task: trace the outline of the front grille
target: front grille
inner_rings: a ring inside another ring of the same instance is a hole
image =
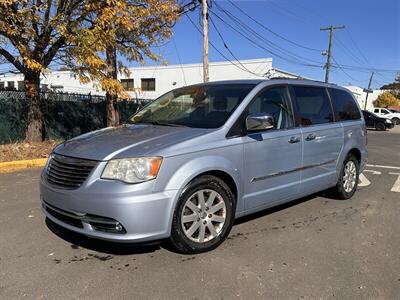
[[[97,161],[74,158],[53,154],[50,159],[47,169],[47,181],[51,184],[60,187],[70,189],[74,189],[79,187],[87,178],[94,167],[97,163]]]

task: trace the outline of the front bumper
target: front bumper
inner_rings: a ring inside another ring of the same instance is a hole
[[[394,123],[390,123],[389,125],[389,123],[385,123],[387,129],[393,129],[395,125]]]
[[[172,217],[177,190],[158,192],[151,192],[154,185],[153,181],[132,185],[125,184],[120,182],[99,179],[89,180],[73,191],[53,187],[42,175],[40,189],[43,213],[52,221],[65,228],[88,236],[105,240],[121,242],[143,242],[163,239],[170,235]],[[118,224],[124,229],[117,232],[112,232],[106,228],[114,228]]]

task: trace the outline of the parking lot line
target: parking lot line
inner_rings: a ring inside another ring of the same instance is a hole
[[[400,167],[394,166],[377,165],[372,164],[368,164],[365,166],[369,167],[382,168],[391,169],[395,169],[400,170]]]
[[[393,186],[391,189],[392,192],[396,192],[400,193],[400,173],[389,172],[389,174],[393,175],[397,175],[398,177]]]
[[[358,185],[358,186],[362,187],[369,186],[371,183],[363,173],[362,172],[359,176],[359,181],[360,181]]]

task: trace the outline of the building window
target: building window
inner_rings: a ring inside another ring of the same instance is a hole
[[[7,83],[7,87],[10,89],[15,89],[15,85],[14,81],[8,81]]]
[[[0,89],[4,89],[5,87],[5,82],[0,81]]]
[[[126,91],[133,91],[134,89],[134,79],[121,79],[121,83],[123,87]]]
[[[40,90],[44,92],[48,91],[48,86],[50,85],[46,84],[41,84],[40,86]]]
[[[20,91],[24,91],[25,90],[24,81],[18,81],[17,85],[18,83],[18,90]]]
[[[155,78],[142,78],[141,81],[141,87],[142,91],[155,91]]]

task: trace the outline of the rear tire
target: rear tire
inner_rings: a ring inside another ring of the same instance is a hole
[[[212,250],[219,246],[226,238],[229,234],[234,222],[235,210],[235,197],[226,183],[217,177],[209,175],[204,175],[195,179],[187,185],[180,197],[176,206],[173,217],[170,241],[179,252],[186,254],[192,254],[204,252]]]
[[[380,122],[376,124],[376,130],[379,131],[385,131],[386,129],[386,127],[384,123]]]
[[[344,200],[351,198],[354,194],[357,189],[358,185],[359,175],[359,163],[356,157],[352,154],[348,154],[344,162],[336,185],[333,189],[334,196],[339,199]]]

